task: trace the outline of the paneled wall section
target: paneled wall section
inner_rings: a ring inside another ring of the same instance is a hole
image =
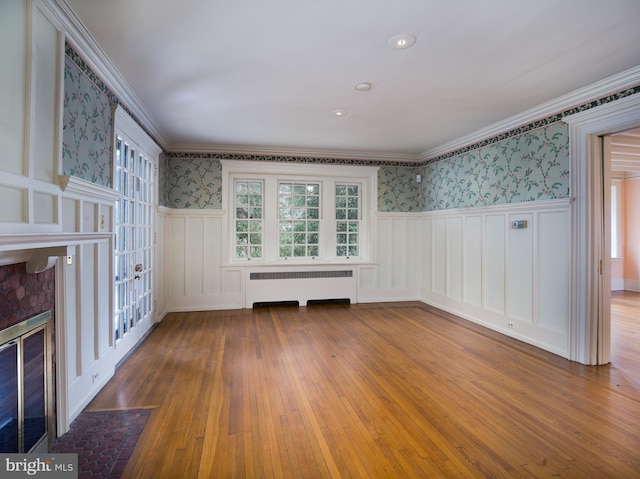
[[[420,300],[428,303],[563,356],[567,356],[567,330],[569,282],[569,208],[567,200],[557,200],[486,208],[425,213],[420,223],[422,266],[420,289]],[[526,221],[526,228],[513,228],[515,221]]]

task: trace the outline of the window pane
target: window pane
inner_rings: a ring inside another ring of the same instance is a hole
[[[297,183],[280,182],[278,187],[279,221],[279,257],[314,257],[318,255],[320,238],[319,232],[320,228],[320,183]],[[313,244],[314,248],[310,248],[309,244]],[[312,231],[315,235],[308,235]],[[295,234],[289,234],[291,230]],[[290,248],[291,243],[294,247]]]
[[[262,243],[263,193],[263,185],[261,181],[256,181],[236,180],[235,185],[235,231],[236,235],[235,240],[236,247],[235,254],[236,258],[240,259],[247,258],[258,258],[262,257]]]
[[[336,225],[336,256],[357,256],[359,253],[359,240],[360,212],[359,208],[360,202],[360,189],[359,185],[336,185],[335,211]]]

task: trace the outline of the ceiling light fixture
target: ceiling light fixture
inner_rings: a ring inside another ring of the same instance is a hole
[[[359,91],[370,91],[372,87],[373,86],[369,83],[368,83],[364,82],[366,83],[360,83],[355,86],[355,89]]]
[[[416,36],[409,34],[398,34],[391,37],[387,43],[390,48],[398,50],[406,49],[412,47],[416,42]]]
[[[338,109],[331,112],[332,115],[338,117],[346,116],[348,114],[347,110],[339,109]]]

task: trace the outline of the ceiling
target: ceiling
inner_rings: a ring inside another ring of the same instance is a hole
[[[611,169],[613,177],[632,178],[640,177],[640,129],[633,130],[611,135]]]
[[[239,151],[339,153],[365,157],[377,155],[392,159],[421,159],[433,150],[507,118],[640,64],[640,0],[457,0],[320,0],[66,0],[131,88],[155,123],[153,130],[167,151]],[[417,41],[411,48],[400,50],[389,48],[388,41],[396,34],[413,34]],[[356,91],[355,86],[363,81],[372,84],[369,91]],[[333,110],[347,110],[344,116],[333,116]]]

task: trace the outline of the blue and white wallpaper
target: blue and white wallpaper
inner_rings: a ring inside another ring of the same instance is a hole
[[[569,198],[569,146],[568,129],[566,124],[558,123],[535,130],[425,166],[422,175],[421,210],[425,211],[493,205],[498,204],[565,198]]]
[[[378,172],[378,211],[385,212],[417,212],[421,211],[421,195],[420,184],[416,182],[416,174],[422,174],[423,169],[418,167],[408,167],[382,166]]]
[[[111,102],[79,68],[73,61],[66,57],[64,72],[64,99],[62,165],[63,175],[71,175],[107,187],[112,187],[112,117]]]
[[[177,159],[169,158],[167,162],[167,206],[171,208],[200,209],[222,209],[222,167],[220,161],[215,159]]]

